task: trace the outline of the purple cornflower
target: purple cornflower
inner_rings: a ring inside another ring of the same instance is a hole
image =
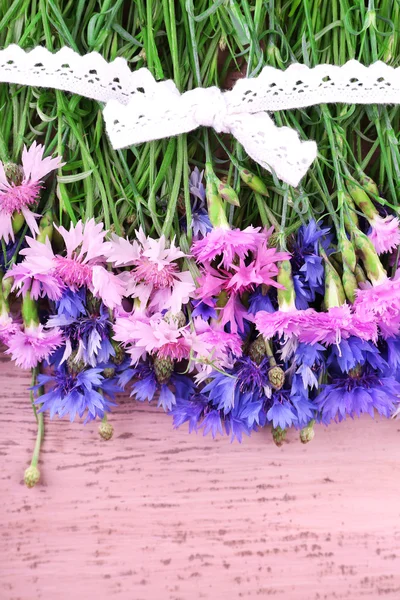
[[[191,197],[192,220],[191,225],[194,238],[204,237],[213,228],[209,218],[206,205],[206,194],[203,182],[203,177],[204,171],[200,171],[196,166],[190,175],[189,184],[189,189]]]

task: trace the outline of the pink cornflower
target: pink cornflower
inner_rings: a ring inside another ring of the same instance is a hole
[[[66,256],[54,253],[48,237],[44,244],[28,237],[26,239],[29,247],[20,252],[26,257],[23,262],[14,266],[7,276],[14,277],[13,289],[20,289],[23,295],[30,290],[33,299],[46,296],[53,300],[59,299],[66,287],[74,291],[83,286],[87,287],[96,297],[101,299],[107,307],[112,308],[120,305],[125,289],[123,282],[117,276],[106,269],[106,260],[104,254],[107,246],[104,240],[106,233],[103,229],[103,223],[96,224],[92,218],[84,224],[80,220],[75,226],[71,225],[68,232],[63,226],[56,227],[64,240],[66,251]]]
[[[187,256],[175,245],[174,238],[168,246],[164,234],[157,240],[146,236],[141,228],[136,234],[137,240],[130,242],[123,238],[113,235],[111,242],[107,242],[107,258],[115,267],[124,266],[132,266],[131,270],[120,274],[121,279],[125,282],[127,296],[140,299],[142,310],[149,309],[154,312],[166,309],[175,314],[181,310],[182,305],[187,303],[195,289],[195,285],[192,276],[189,271],[182,271],[176,261]]]
[[[383,337],[385,338],[392,337],[399,334],[400,330],[400,270],[398,270],[392,279],[387,278],[373,286],[364,284],[364,288],[357,290],[354,304],[355,314],[361,318],[374,320],[378,326]]]
[[[188,335],[187,327],[180,327],[172,318],[168,323],[160,313],[156,314],[149,318],[145,317],[142,313],[134,314],[116,318],[114,326],[114,339],[125,346],[132,359],[132,363],[136,363],[140,358],[145,356],[146,353],[155,355],[159,358],[170,358],[178,361],[189,357],[191,345]]]
[[[277,334],[287,339],[293,336],[298,336],[303,326],[304,319],[313,309],[301,310],[293,309],[285,311],[281,310],[271,313],[264,311],[259,311],[255,317],[255,323],[258,330],[267,340]]]
[[[193,243],[191,250],[197,261],[205,264],[213,261],[216,257],[221,256],[220,264],[226,269],[229,269],[233,263],[235,258],[244,259],[251,251],[255,252],[260,245],[266,240],[266,233],[260,231],[260,228],[255,228],[249,225],[245,230],[235,229],[214,228],[203,238]]]
[[[20,330],[20,324],[13,320],[13,318],[9,315],[7,311],[5,311],[0,314],[0,342],[4,343],[4,344],[8,345],[11,337]]]
[[[29,369],[34,367],[43,360],[47,360],[54,350],[60,346],[63,342],[63,337],[60,329],[54,328],[50,331],[45,330],[42,324],[31,325],[15,332],[8,340],[8,348],[5,354],[10,354],[18,367],[25,369]]]
[[[239,335],[232,333],[227,333],[219,327],[216,329],[200,318],[196,318],[193,323],[194,327],[194,331],[190,332],[192,355],[193,353],[193,363],[195,367],[201,371],[205,369],[209,373],[212,369],[211,363],[219,368],[230,367],[232,357],[242,357],[242,341]],[[203,363],[210,363],[205,365]]]
[[[321,343],[326,345],[339,344],[342,339],[347,339],[351,336],[356,336],[366,341],[371,340],[375,341],[377,338],[377,327],[375,321],[356,315],[348,303],[337,307],[330,308],[325,312],[317,312],[313,309],[309,309],[308,314],[303,320],[301,328],[298,335],[299,341],[311,344]]]
[[[14,241],[14,233],[12,227],[12,217],[15,212],[22,213],[29,228],[33,235],[39,232],[38,226],[35,219],[37,215],[28,208],[37,204],[42,184],[42,180],[47,174],[63,165],[60,157],[51,158],[49,157],[43,158],[44,147],[33,142],[28,151],[25,145],[22,154],[22,171],[21,175],[22,179],[20,184],[13,183],[8,181],[3,164],[0,161],[0,238],[8,242],[10,238]]]
[[[371,230],[368,236],[372,242],[378,254],[389,252],[397,247],[400,243],[400,237],[399,218],[389,215],[383,218],[378,214],[372,218],[374,219],[368,219],[371,226]]]

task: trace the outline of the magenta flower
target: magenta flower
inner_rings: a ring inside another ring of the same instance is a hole
[[[37,204],[42,186],[42,180],[47,174],[63,165],[60,157],[50,158],[51,157],[43,158],[44,147],[34,142],[28,151],[24,145],[22,156],[22,180],[20,184],[10,183],[7,178],[3,165],[0,161],[0,238],[8,242],[10,238],[14,241],[14,233],[12,227],[12,217],[15,212],[22,213],[33,235],[39,232],[35,217],[38,216],[28,208]]]
[[[366,286],[362,289],[357,290],[354,304],[355,314],[361,318],[374,320],[378,326],[383,337],[386,338],[393,337],[399,334],[400,330],[400,269],[392,279],[387,278],[377,285],[371,286]]]
[[[160,313],[148,318],[141,313],[128,315],[117,317],[114,326],[114,339],[122,343],[131,357],[132,363],[136,363],[141,357],[145,357],[146,353],[155,355],[159,358],[169,358],[179,360],[189,357],[191,345],[187,327],[180,327],[172,318],[168,323]]]
[[[13,320],[13,318],[5,311],[0,314],[0,341],[6,345],[8,345],[11,337],[20,330],[20,324]]]
[[[211,363],[221,369],[226,367],[231,366],[231,357],[242,357],[242,341],[239,335],[235,333],[226,333],[221,327],[215,328],[206,323],[203,319],[199,318],[194,320],[194,331],[190,333],[191,341],[191,347],[193,358],[193,362],[198,370],[208,372],[212,371]]]
[[[326,345],[339,344],[342,339],[347,339],[351,336],[355,336],[366,341],[377,339],[377,327],[375,321],[354,313],[348,303],[341,306],[329,308],[327,312],[317,312],[309,308],[308,314],[303,320],[301,329],[298,336],[300,341],[311,344],[321,343]]]
[[[25,369],[29,369],[34,367],[43,360],[47,360],[54,350],[60,346],[63,342],[62,334],[60,329],[54,328],[50,331],[45,330],[42,324],[31,325],[17,331],[9,338],[6,353],[11,355],[17,366]]]
[[[397,247],[400,243],[400,237],[399,218],[389,215],[383,218],[378,213],[374,218],[369,220],[371,226],[371,230],[368,236],[372,242],[378,254],[389,252]]]
[[[283,336],[287,339],[292,336],[298,336],[303,326],[304,320],[313,309],[301,310],[294,309],[286,311],[279,310],[273,313],[271,313],[264,311],[259,311],[255,317],[255,323],[258,330],[264,337],[268,339],[272,337],[276,334]]]
[[[114,235],[111,242],[107,243],[107,258],[115,267],[124,266],[132,266],[131,270],[122,272],[120,276],[126,286],[126,295],[140,300],[142,309],[149,309],[154,312],[169,310],[174,314],[180,311],[183,304],[187,303],[195,289],[195,285],[192,276],[189,271],[182,271],[176,261],[187,256],[175,244],[173,239],[167,248],[166,236],[162,236],[157,240],[146,236],[141,228],[136,234],[137,240],[130,242],[123,238]]]
[[[258,248],[266,239],[266,232],[260,232],[260,228],[256,228],[249,226],[245,230],[235,229],[214,228],[203,238],[193,243],[192,248],[192,252],[198,261],[205,264],[210,262],[216,257],[221,256],[220,266],[222,264],[225,269],[229,269],[233,263],[235,258],[244,259],[251,251],[255,252]]]
[[[20,252],[26,257],[23,262],[14,266],[7,276],[14,277],[13,289],[20,289],[23,295],[30,290],[32,298],[36,299],[40,297],[48,296],[51,300],[58,300],[66,287],[74,291],[85,286],[109,308],[113,308],[119,305],[125,292],[124,284],[119,277],[107,270],[106,265],[105,252],[108,246],[104,241],[106,233],[103,229],[103,223],[96,224],[92,218],[84,224],[80,220],[74,227],[71,223],[69,232],[63,226],[57,227],[64,241],[66,249],[66,256],[55,255],[48,239],[43,244],[31,238],[26,238],[29,247]]]

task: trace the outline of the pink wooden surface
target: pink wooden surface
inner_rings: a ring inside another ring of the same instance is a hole
[[[64,421],[48,422],[42,457],[42,483],[33,490],[26,489],[21,478],[34,444],[35,429],[26,391],[30,376],[20,373],[4,360],[0,365],[0,390],[3,408],[1,431],[1,481],[0,498],[3,508],[0,530],[0,600],[100,600],[112,598],[123,600],[196,600],[202,598],[261,598],[313,600],[400,598],[400,423],[367,419],[325,429],[320,427],[312,444],[301,447],[294,432],[281,450],[275,447],[266,431],[239,445],[172,430],[170,418],[152,408],[123,398],[112,418],[115,429],[115,440],[106,443],[98,438],[97,425],[82,426]]]

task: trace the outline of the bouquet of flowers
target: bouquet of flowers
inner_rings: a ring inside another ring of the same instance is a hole
[[[297,428],[302,444],[313,440],[315,423],[329,424],[365,414],[389,417],[400,415],[400,228],[396,193],[400,159],[396,140],[388,153],[386,143],[394,138],[392,123],[399,113],[387,109],[322,106],[274,115],[279,125],[294,125],[303,139],[310,130],[321,152],[306,178],[295,188],[257,165],[226,135],[209,134],[206,129],[122,151],[111,148],[94,112],[82,99],[55,92],[55,107],[49,108],[48,92],[41,91],[32,107],[42,120],[14,142],[12,154],[4,140],[7,117],[0,129],[0,236],[1,240],[0,337],[6,352],[19,368],[32,370],[31,399],[39,430],[32,462],[24,477],[28,487],[39,481],[38,459],[44,424],[43,414],[86,422],[99,419],[101,437],[108,441],[114,433],[109,417],[120,393],[128,391],[133,401],[154,402],[172,418],[173,426],[239,441],[267,426],[276,445],[282,445],[288,428]],[[278,40],[279,23],[291,22],[285,11],[266,7],[253,16],[215,5],[236,28],[227,35],[220,33],[227,23],[207,22],[207,27],[220,32],[219,42],[212,49],[222,73],[232,72],[232,58],[247,34],[252,40],[251,56],[239,62],[239,75],[262,63],[265,49],[256,31],[256,18],[275,17],[267,51],[271,65],[281,68],[298,59],[317,63],[317,54],[324,47],[324,63],[333,59],[314,32],[316,3],[306,2],[297,7],[296,25],[286,33],[294,53],[282,59],[283,39]],[[197,85],[211,83],[214,71],[211,64],[200,74],[199,59],[205,60],[209,52],[193,25],[198,22],[190,1],[182,11]],[[187,84],[190,67],[180,67],[176,23],[171,13],[165,21],[171,53],[164,66],[171,67],[178,88]],[[134,55],[139,67],[145,63],[161,79],[162,62],[153,41],[146,39],[146,49]],[[363,44],[365,61],[378,60],[375,47]],[[340,65],[356,54],[349,41],[349,55],[332,56]],[[20,120],[31,96],[31,90],[13,104],[21,102]],[[370,118],[375,130],[362,134],[366,115]],[[303,27],[310,45],[296,45]],[[348,12],[346,21],[367,18]],[[131,34],[116,29],[129,44]],[[225,53],[231,38],[232,54]],[[23,132],[26,121],[18,123]]]

